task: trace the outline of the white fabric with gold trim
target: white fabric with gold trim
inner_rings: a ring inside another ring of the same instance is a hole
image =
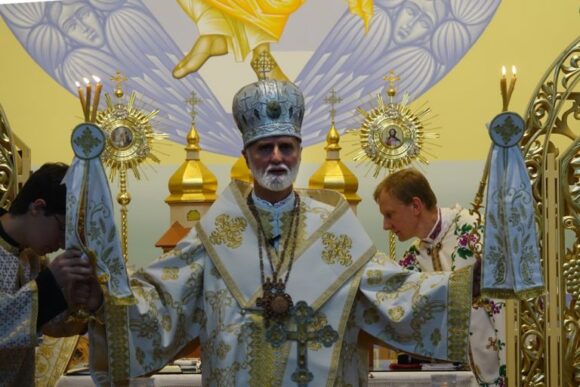
[[[539,296],[544,293],[544,280],[535,220],[534,198],[527,168],[518,144],[524,134],[525,123],[522,117],[513,112],[503,112],[495,117],[490,124],[489,132],[494,144],[492,150],[489,171],[489,178],[486,199],[485,225],[482,266],[481,271],[481,292],[483,296],[502,298],[512,298],[525,299]]]
[[[348,317],[358,288],[361,270],[375,253],[375,248],[370,239],[350,209],[347,202],[337,193],[330,191],[299,192],[303,206],[324,208],[329,211],[321,217],[320,212],[305,211],[307,242],[297,247],[295,260],[285,291],[291,295],[295,304],[299,301],[305,301],[317,312],[324,316],[329,324],[338,332],[339,340],[331,347],[308,351],[308,368],[315,376],[314,383],[324,380],[332,380],[335,376],[328,373],[336,373],[336,368]],[[215,203],[197,226],[198,235],[203,242],[211,259],[241,308],[254,308],[256,300],[262,293],[257,245],[256,223],[246,204],[246,199],[251,187],[235,180],[222,194],[219,201]],[[240,224],[247,223],[242,231],[240,245],[227,247],[226,243],[219,244],[210,242],[212,232],[221,232],[215,227],[219,222],[216,218],[227,214],[229,221],[236,221]],[[351,257],[350,261],[346,259],[341,263],[328,263],[323,260],[323,253],[330,251],[321,240],[326,234],[327,246],[332,245],[332,240],[349,240],[341,252]],[[296,367],[296,344],[292,341],[289,352],[283,385],[293,385],[291,375]],[[284,278],[288,265],[285,261],[278,276]]]
[[[80,249],[87,256],[94,255],[97,275],[102,282],[106,281],[109,294],[118,303],[131,303],[133,299],[129,283],[124,259],[114,220],[113,204],[107,178],[100,157],[106,143],[105,135],[99,127],[90,123],[83,123],[74,128],[71,138],[71,144],[75,153],[75,157],[64,179],[67,189],[67,210],[65,247]],[[79,230],[84,230],[84,236],[79,235]],[[84,224],[78,224],[84,220]]]

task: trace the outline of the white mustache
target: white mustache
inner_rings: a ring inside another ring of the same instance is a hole
[[[283,169],[286,173],[290,172],[290,168],[285,164],[281,164],[275,165],[271,164],[267,166],[265,172],[267,174],[271,172],[272,170],[277,169]]]

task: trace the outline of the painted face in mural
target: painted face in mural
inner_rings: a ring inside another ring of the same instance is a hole
[[[403,4],[397,16],[395,23],[395,30],[394,39],[396,43],[401,44],[411,43],[428,35],[433,30],[435,26],[442,18],[445,12],[445,6],[443,0],[409,0]]]
[[[95,11],[87,4],[83,2],[76,2],[72,3],[56,3],[52,12],[56,23],[61,30],[71,39],[81,44],[93,47],[99,47],[103,45],[105,40],[103,28],[99,19]]]

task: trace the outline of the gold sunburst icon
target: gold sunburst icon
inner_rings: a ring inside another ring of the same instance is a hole
[[[439,137],[438,133],[433,132],[434,129],[429,128],[427,116],[432,110],[428,107],[422,106],[414,110],[410,105],[408,92],[404,94],[400,102],[394,103],[394,97],[396,93],[394,82],[400,80],[391,70],[385,78],[390,84],[386,94],[390,100],[386,103],[381,93],[376,96],[376,106],[367,111],[359,107],[357,111],[364,117],[361,127],[350,131],[358,134],[361,150],[352,158],[357,162],[370,162],[374,163],[373,177],[377,177],[382,170],[392,171],[404,168],[416,160],[428,165],[427,155],[429,155],[425,148],[429,141]]]
[[[107,138],[107,144],[101,157],[105,166],[109,168],[111,181],[113,181],[118,173],[123,174],[128,169],[132,170],[136,178],[140,180],[139,166],[147,160],[157,163],[161,162],[154,152],[153,142],[165,138],[166,134],[155,132],[151,122],[160,110],[154,110],[150,112],[146,112],[138,108],[135,103],[136,93],[132,91],[126,104],[119,101],[125,95],[119,83],[127,79],[119,73],[111,79],[118,83],[114,93],[117,101],[113,101],[112,97],[107,93],[105,94],[106,104],[106,109],[98,112],[97,122],[105,133]]]

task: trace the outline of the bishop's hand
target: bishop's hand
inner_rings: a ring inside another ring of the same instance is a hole
[[[76,282],[82,282],[88,280],[93,274],[93,270],[89,262],[81,259],[81,252],[74,249],[69,249],[56,257],[48,266],[69,305],[77,303],[72,299],[78,297],[74,293],[74,286]]]

